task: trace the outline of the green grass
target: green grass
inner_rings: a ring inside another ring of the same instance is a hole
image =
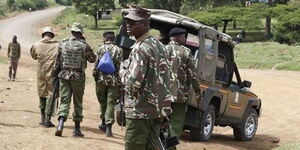
[[[238,66],[242,68],[266,69],[272,69],[274,66],[274,69],[281,70],[285,70],[300,71],[300,47],[290,46],[273,42],[256,42],[254,43],[242,43],[237,45],[235,49],[235,55]]]
[[[286,144],[282,146],[278,147],[272,150],[299,150],[300,148],[300,143],[295,143],[293,144]]]
[[[99,20],[98,23],[98,27],[96,30],[94,24],[94,18],[91,16],[84,14],[76,13],[74,9],[72,8],[68,8],[63,11],[60,14],[53,22],[54,26],[59,30],[59,33],[56,38],[59,40],[61,40],[70,36],[70,26],[71,28],[73,22],[78,22],[84,25],[84,36],[93,49],[96,50],[99,45],[103,43],[102,40],[102,36],[103,32],[107,30],[114,31],[116,32],[118,28],[117,24],[117,20],[121,15],[121,14],[117,12],[113,12],[112,15],[112,20]]]

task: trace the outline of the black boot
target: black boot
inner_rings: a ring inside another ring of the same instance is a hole
[[[73,136],[76,137],[84,137],[84,134],[81,132],[80,127],[80,122],[75,122],[75,127],[73,131]]]
[[[112,124],[106,124],[106,136],[108,137],[112,137]]]
[[[40,121],[39,125],[43,125],[44,127],[45,121],[45,110],[43,109],[41,109],[41,123]]]
[[[56,132],[55,131],[55,136],[62,136],[62,134],[64,126],[64,118],[63,117],[59,117],[59,122]]]
[[[50,127],[55,127],[55,126],[51,121],[51,115],[47,115],[46,117],[45,124],[44,123],[45,127],[49,128]]]
[[[101,124],[97,127],[101,130],[101,131],[106,132],[106,128],[105,119],[103,116]]]

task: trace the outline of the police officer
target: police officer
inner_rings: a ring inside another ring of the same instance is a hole
[[[54,78],[58,76],[60,83],[60,97],[61,99],[59,107],[58,116],[59,124],[57,129],[55,133],[56,136],[62,136],[63,126],[64,122],[66,121],[69,114],[70,105],[71,101],[71,97],[73,96],[74,109],[73,116],[73,120],[75,123],[75,127],[73,131],[73,136],[78,136],[83,137],[84,135],[80,129],[80,122],[82,122],[83,115],[82,114],[82,103],[85,86],[85,70],[87,66],[87,60],[91,63],[96,62],[96,56],[90,46],[86,42],[83,36],[83,26],[79,23],[75,23],[72,25],[71,32],[72,36],[68,39],[63,40],[60,44],[54,70],[52,74]]]
[[[93,73],[96,83],[96,92],[98,100],[100,104],[100,111],[101,109],[100,119],[102,119],[102,123],[99,125],[99,129],[105,132],[107,137],[111,137],[112,135],[112,126],[115,120],[114,117],[114,108],[118,99],[120,96],[121,81],[118,72],[119,72],[120,64],[122,60],[122,50],[118,47],[111,42],[113,42],[115,37],[114,32],[110,31],[107,31],[103,33],[104,44],[100,46],[97,52],[98,58],[99,58],[95,66]],[[115,65],[116,70],[114,73],[110,74],[105,73],[97,70],[96,67],[105,52],[109,52],[113,61],[114,67]]]
[[[129,59],[129,65],[125,65],[125,70],[120,72],[122,80],[124,81],[126,96],[125,105],[126,119],[125,150],[131,150],[158,149],[158,139],[160,126],[163,118],[171,112],[170,106],[171,98],[169,89],[170,75],[167,59],[167,55],[165,47],[159,41],[149,34],[150,15],[150,11],[139,7],[134,6],[129,9],[129,14],[124,17],[126,21],[128,34],[135,37],[136,41],[130,54]]]
[[[19,59],[21,55],[21,49],[20,45],[17,41],[17,36],[13,36],[12,40],[13,41],[9,43],[8,48],[7,54],[9,61],[9,76],[8,80],[10,81],[12,81],[10,80],[15,81],[17,71],[18,63]]]
[[[34,60],[37,60],[37,83],[38,95],[40,99],[40,103],[39,107],[41,111],[41,120],[40,125],[44,125],[46,127],[54,127],[54,125],[51,121],[52,110],[53,110],[51,102],[52,85],[51,80],[51,72],[54,66],[54,63],[58,49],[58,41],[53,40],[54,36],[53,29],[50,27],[45,27],[42,33],[42,39],[38,41],[33,44],[30,50],[31,55]],[[45,118],[46,116],[46,120],[45,122]]]
[[[190,49],[184,46],[186,42],[186,37],[187,33],[185,29],[176,27],[169,31],[170,40],[169,44],[165,46],[167,50],[172,72],[171,85],[171,92],[174,98],[171,105],[173,112],[171,116],[170,129],[170,133],[171,137],[175,136],[180,137],[182,131],[185,118],[185,114],[187,109],[187,102],[189,98],[189,90],[191,83],[196,93],[198,99],[199,98],[200,92],[199,85],[199,81],[196,75],[195,65],[194,64],[192,54]]]

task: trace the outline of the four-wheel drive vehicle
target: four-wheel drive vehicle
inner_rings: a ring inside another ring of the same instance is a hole
[[[201,92],[201,100],[197,101],[192,89],[190,95],[191,95],[186,114],[186,117],[184,125],[184,130],[190,130],[192,140],[201,141],[207,141],[211,137],[214,126],[231,126],[233,129],[233,133],[236,140],[246,141],[252,139],[256,132],[258,125],[258,118],[261,113],[261,100],[254,93],[249,90],[251,86],[251,82],[247,81],[242,81],[236,64],[234,60],[234,44],[231,37],[212,28],[202,24],[193,19],[171,12],[163,10],[151,10],[151,15],[150,26],[152,30],[159,31],[161,40],[164,44],[168,43],[168,32],[174,27],[179,27],[184,28],[188,31],[186,46],[190,48],[193,53],[198,76],[201,82],[200,84]],[[133,44],[134,40],[129,37],[126,32],[126,25],[124,21],[120,27],[116,42],[120,46],[124,49],[125,59],[129,54],[131,45]],[[128,9],[122,10],[123,15],[128,14]]]

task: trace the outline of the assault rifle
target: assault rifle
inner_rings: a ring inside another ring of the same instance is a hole
[[[58,100],[59,90],[59,78],[57,78],[59,77],[55,78],[53,82],[54,82],[52,91],[51,102],[51,106],[52,116],[54,117],[56,113],[58,105],[58,101],[57,98]]]

